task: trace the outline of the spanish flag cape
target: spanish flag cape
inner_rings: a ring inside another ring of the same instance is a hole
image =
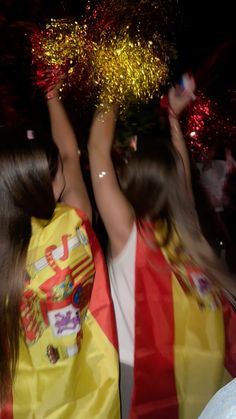
[[[196,419],[214,393],[234,376],[236,376],[236,316],[231,306],[214,287],[205,275],[194,266],[180,252],[179,239],[177,233],[173,230],[171,240],[167,247],[163,239],[166,233],[166,226],[158,222],[156,236],[161,247],[152,246],[147,236],[138,227],[136,261],[135,308],[135,345],[134,368],[134,386],[130,419]]]
[[[16,376],[12,389],[11,401],[2,409],[1,419],[120,419],[118,387],[118,361],[117,344],[113,312],[107,278],[107,273],[100,248],[86,216],[79,211],[59,204],[52,219],[48,224],[43,220],[32,219],[32,234],[27,257],[27,271],[29,275],[22,298],[21,311],[22,336],[20,342],[20,353]]]

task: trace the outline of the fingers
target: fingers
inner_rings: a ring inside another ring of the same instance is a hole
[[[183,94],[189,96],[192,100],[196,99],[194,92],[196,88],[196,85],[194,77],[189,73],[184,73],[184,74],[179,85],[180,89],[181,90]]]

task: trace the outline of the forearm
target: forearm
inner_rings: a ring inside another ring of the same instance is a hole
[[[112,110],[103,112],[96,112],[92,125],[90,133],[90,137],[88,146],[91,176],[94,194],[99,212],[103,220],[109,239],[113,257],[117,256],[121,251],[127,241],[133,226],[134,218],[134,213],[132,208],[121,191],[111,157],[111,149],[114,135],[116,120],[116,110]]]
[[[169,114],[169,120],[171,135],[172,143],[176,150],[180,155],[183,161],[186,178],[188,184],[191,185],[191,173],[189,157],[188,150],[186,144],[179,121],[177,116],[172,116],[174,115]]]
[[[88,145],[89,151],[94,152],[95,150],[103,155],[104,154],[109,154],[112,147],[112,143],[114,138],[115,129],[117,117],[117,108],[115,105],[108,108],[109,109],[103,108],[99,109],[95,112],[92,124],[90,131],[89,141]]]
[[[111,151],[114,135],[116,120],[116,115],[112,109],[108,111],[103,109],[99,109],[95,112],[90,130],[88,145],[89,158],[91,178],[95,197],[100,212],[103,212],[104,204],[103,206],[104,198],[101,199],[103,188],[100,187],[107,183],[114,185],[117,181],[111,156]]]
[[[78,147],[75,134],[69,120],[63,105],[58,97],[55,97],[47,101],[50,119],[52,135],[54,141],[57,145],[62,159],[63,160],[70,156],[74,153],[77,153]]]
[[[58,147],[62,161],[65,180],[65,187],[61,197],[62,202],[74,207],[79,208],[85,212],[91,221],[92,213],[91,206],[82,174],[80,163],[80,159],[76,137],[65,110],[62,103],[56,96],[47,101],[50,119],[52,135],[54,141]]]

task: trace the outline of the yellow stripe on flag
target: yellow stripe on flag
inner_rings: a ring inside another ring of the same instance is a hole
[[[197,418],[200,413],[208,401],[217,390],[222,386],[226,379],[224,367],[224,327],[222,310],[218,308],[212,309],[209,307],[200,308],[194,295],[185,293],[176,278],[174,277],[172,282],[173,290],[174,311],[175,325],[175,345],[174,349],[176,385],[179,403],[179,418],[184,419]]]
[[[13,390],[13,406],[14,418],[21,419],[114,419],[120,419],[119,406],[119,400],[117,391],[118,371],[118,359],[117,352],[104,334],[92,315],[89,312],[84,324],[84,333],[83,342],[79,356],[69,358],[57,364],[52,368],[52,366],[42,368],[39,375],[28,366],[31,364],[29,352],[22,340],[20,350],[21,368],[16,378]],[[40,358],[42,356],[40,352],[33,355]]]

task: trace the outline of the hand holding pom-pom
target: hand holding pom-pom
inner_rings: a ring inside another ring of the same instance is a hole
[[[63,89],[63,81],[65,77],[65,76],[61,68],[56,66],[50,67],[45,67],[41,66],[41,68],[37,68],[37,69],[33,78],[33,82],[43,91],[47,100],[51,99],[55,97],[59,97],[60,93]]]

